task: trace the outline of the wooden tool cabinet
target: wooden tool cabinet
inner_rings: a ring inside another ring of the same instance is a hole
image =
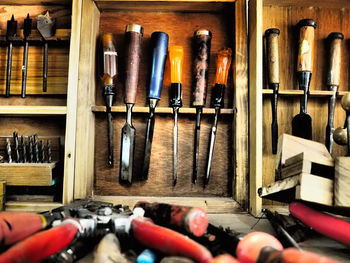
[[[291,119],[299,110],[299,96],[301,92],[297,90],[295,75],[296,46],[297,36],[294,31],[294,25],[303,18],[313,18],[319,23],[316,32],[316,53],[308,108],[313,120],[313,135],[316,140],[323,142],[327,117],[327,99],[330,94],[326,89],[325,82],[326,63],[325,39],[330,32],[339,31],[344,33],[342,68],[339,96],[348,89],[348,46],[350,34],[349,19],[350,6],[345,0],[319,1],[301,1],[249,0],[249,10],[245,0],[195,1],[152,1],[78,0],[66,1],[54,0],[46,1],[47,7],[39,1],[21,1],[20,6],[10,6],[5,2],[6,12],[24,15],[30,4],[41,10],[57,7],[63,23],[62,28],[70,28],[69,60],[65,59],[66,81],[60,82],[66,89],[67,96],[33,96],[23,99],[17,97],[1,98],[1,135],[9,135],[19,125],[25,126],[27,130],[40,129],[44,135],[61,135],[64,139],[64,154],[63,191],[61,202],[47,203],[30,201],[26,203],[6,203],[6,209],[41,210],[69,202],[75,198],[92,197],[96,199],[132,205],[136,201],[142,199],[167,202],[173,202],[204,207],[211,213],[232,213],[248,209],[254,215],[260,215],[262,201],[257,195],[257,188],[274,180],[274,157],[271,153],[271,119],[270,92],[267,88],[263,66],[263,35],[266,28],[277,27],[281,30],[280,42],[281,78],[278,121],[279,125],[279,134],[291,132]],[[125,26],[130,23],[138,23],[144,27],[141,67],[137,98],[133,113],[133,123],[136,129],[135,174],[141,173],[147,113],[146,92],[150,66],[149,43],[151,32],[162,31],[169,33],[169,45],[183,45],[185,49],[183,104],[179,117],[179,177],[177,186],[172,188],[172,138],[173,116],[168,100],[169,80],[166,73],[161,99],[156,110],[155,130],[152,149],[150,173],[148,182],[136,182],[131,186],[119,185],[119,168],[121,129],[125,121],[124,88],[123,83]],[[200,158],[199,179],[197,185],[191,185],[195,120],[195,108],[191,108],[191,77],[192,61],[191,42],[193,31],[205,27],[213,32],[208,94],[201,125]],[[116,100],[112,109],[114,121],[114,168],[107,168],[107,126],[101,82],[98,78],[96,60],[98,37],[103,32],[115,33],[119,63],[119,73],[116,90]],[[218,130],[211,181],[205,190],[202,186],[208,147],[209,132],[212,122],[214,109],[210,108],[210,98],[215,72],[215,54],[223,45],[233,48],[233,62],[225,97],[225,105],[219,118]],[[338,102],[335,119],[335,127],[343,124],[345,115]],[[344,155],[346,149],[335,145],[335,156]],[[1,28],[5,28],[4,23],[9,17],[2,16]],[[264,206],[279,205],[271,202],[264,202]],[[45,106],[44,112],[40,110],[39,106]]]

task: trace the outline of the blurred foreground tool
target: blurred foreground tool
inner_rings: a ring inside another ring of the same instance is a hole
[[[218,119],[220,111],[220,108],[224,106],[224,95],[225,89],[227,84],[228,74],[230,68],[232,57],[232,50],[229,48],[224,48],[218,51],[216,65],[216,69],[215,86],[213,87],[212,98],[211,106],[215,108],[215,115],[213,124],[211,129],[209,143],[209,149],[207,163],[205,178],[204,183],[204,188],[209,182],[211,171],[213,155],[216,137]]]
[[[99,74],[103,82],[104,87],[103,92],[105,99],[107,118],[108,132],[108,161],[107,163],[108,167],[113,167],[114,163],[114,159],[113,154],[114,150],[113,143],[113,125],[111,108],[115,97],[115,79],[117,76],[117,68],[118,64],[117,59],[118,55],[117,54],[115,42],[112,33],[106,33],[102,35],[102,44],[100,57]]]
[[[156,224],[162,225],[167,227],[170,226],[176,227],[181,229],[196,236],[201,236],[207,231],[208,223],[208,218],[206,213],[203,209],[194,207],[175,205],[168,204],[162,203],[149,203],[145,201],[140,201],[134,205],[137,207],[142,207],[145,211],[145,217],[151,218]]]
[[[266,43],[266,50],[268,73],[268,84],[270,89],[274,92],[271,98],[272,114],[271,135],[272,133],[272,153],[276,154],[277,152],[278,132],[277,111],[279,84],[280,81],[279,76],[279,38],[280,30],[276,28],[271,28],[265,31]]]
[[[147,180],[148,176],[150,161],[152,142],[153,138],[154,124],[154,116],[155,110],[157,103],[161,96],[161,91],[163,83],[163,77],[168,47],[169,35],[163,32],[153,32],[151,36],[152,62],[152,66],[149,87],[147,97],[149,105],[149,116],[147,122],[146,134],[146,138],[144,150],[144,158],[142,172],[142,176],[141,180]]]
[[[329,152],[332,153],[333,147],[333,134],[334,128],[333,124],[334,120],[334,114],[337,96],[340,80],[341,52],[341,48],[342,42],[344,38],[343,34],[338,32],[333,32],[328,36],[329,46],[329,67],[327,75],[327,85],[329,90],[333,92],[332,96],[329,98],[328,107],[328,120],[326,128],[326,137],[325,144]]]
[[[301,90],[303,90],[303,95],[300,100],[300,113],[294,116],[292,122],[292,134],[299,137],[312,140],[312,121],[311,117],[307,112],[307,104],[312,72],[314,55],[313,53],[314,47],[314,37],[316,25],[315,21],[311,19],[304,19],[298,22],[299,34],[299,46],[297,68],[297,72],[299,88]]]
[[[199,167],[199,152],[200,130],[201,115],[203,107],[205,107],[205,104],[207,92],[209,70],[210,54],[211,42],[212,34],[209,30],[205,29],[200,29],[194,32],[194,51],[193,82],[193,100],[192,104],[196,109],[196,124],[195,129],[194,152],[194,162],[192,179],[192,183],[195,184],[197,180],[197,176]]]
[[[47,38],[54,36],[55,32],[55,19],[51,18],[49,12],[50,11],[46,11],[45,15],[39,15],[37,18],[37,28],[43,39],[44,43],[44,47],[43,68],[43,92],[47,92],[47,88],[48,68],[48,43],[46,39]]]
[[[145,249],[139,254],[136,260],[136,263],[154,263],[156,260],[157,256],[155,252],[149,249]]]
[[[173,186],[175,186],[177,182],[177,177],[178,155],[178,112],[180,107],[182,107],[182,77],[183,65],[184,51],[182,46],[169,46],[169,52],[170,70],[171,76],[170,99],[170,105],[173,109],[174,115],[173,142]]]
[[[31,20],[28,13],[26,19],[24,19],[24,26],[23,30],[24,40],[23,62],[22,67],[22,85],[21,96],[23,99],[26,95],[26,83],[27,79],[28,59],[28,49],[29,47],[28,38],[31,33],[32,25],[32,18]]]
[[[12,15],[11,20],[8,20],[7,23],[6,39],[8,43],[8,47],[7,64],[6,83],[6,94],[5,92],[6,97],[9,97],[10,95],[11,75],[12,71],[12,55],[13,45],[12,40],[11,38],[15,37],[17,33],[17,21],[14,20],[14,15]]]
[[[122,129],[121,149],[120,166],[120,182],[130,184],[132,183],[133,169],[133,162],[136,131],[132,124],[132,109],[136,101],[137,88],[139,73],[139,67],[141,56],[141,44],[143,33],[143,27],[135,24],[127,24],[125,34],[127,42],[126,47],[126,57],[125,59],[126,63],[125,86],[125,95],[124,100],[127,109],[126,122]]]

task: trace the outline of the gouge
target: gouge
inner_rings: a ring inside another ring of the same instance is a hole
[[[27,78],[28,60],[28,47],[29,49],[28,36],[30,35],[32,27],[32,18],[31,20],[28,13],[26,19],[24,19],[24,27],[23,31],[24,37],[24,48],[23,55],[22,74],[22,85],[21,96],[23,99],[26,95],[26,82]]]
[[[178,153],[178,112],[180,107],[182,107],[182,76],[183,64],[184,50],[182,46],[170,46],[169,49],[170,73],[171,77],[170,98],[170,105],[173,109],[174,115],[173,142],[173,185],[175,186],[177,182],[177,175]]]
[[[202,109],[205,105],[207,89],[208,81],[208,77],[210,57],[210,53],[212,33],[206,29],[200,29],[194,32],[194,54],[193,73],[194,77],[193,82],[193,100],[192,104],[196,109],[196,124],[195,129],[194,152],[194,162],[192,179],[192,183],[195,184],[197,179],[197,175],[199,166],[199,150],[200,130],[200,126]]]
[[[143,27],[135,24],[130,24],[126,26],[126,39],[127,43],[126,54],[126,63],[125,86],[125,96],[124,101],[127,107],[126,122],[122,129],[120,173],[120,183],[132,183],[133,169],[133,161],[135,142],[136,131],[132,124],[131,114],[132,116],[132,109],[135,103],[137,90],[141,49],[141,43],[143,32]]]
[[[100,73],[99,73],[104,85],[103,92],[105,99],[107,117],[108,133],[108,160],[107,164],[109,167],[113,167],[114,163],[113,153],[114,149],[113,144],[113,124],[111,108],[115,97],[115,79],[117,76],[117,57],[116,46],[113,37],[112,33],[106,33],[102,35],[102,51],[101,58]]]
[[[149,109],[150,113],[147,121],[146,136],[144,155],[144,159],[142,171],[142,176],[141,180],[147,180],[150,162],[151,148],[153,136],[154,122],[154,114],[157,103],[159,99],[160,99],[163,79],[164,69],[167,54],[169,35],[163,32],[154,32],[151,36],[152,60],[152,65],[150,81],[147,97],[149,105]]]
[[[307,114],[307,102],[312,72],[313,62],[314,36],[316,26],[316,22],[311,19],[303,19],[298,23],[299,33],[299,46],[297,68],[297,74],[298,78],[299,88],[304,91],[303,95],[300,101],[300,113],[295,116],[292,121],[292,134],[299,137],[312,140],[312,121],[311,116]]]
[[[209,149],[207,162],[206,173],[204,183],[204,188],[208,184],[210,176],[211,171],[212,161],[216,136],[218,117],[220,112],[220,108],[223,107],[224,101],[224,93],[227,82],[228,74],[232,58],[232,50],[229,48],[224,48],[220,50],[219,49],[217,57],[216,70],[215,85],[212,92],[212,99],[211,106],[215,108],[215,115],[213,124],[211,129],[209,143]]]
[[[17,30],[17,21],[14,20],[14,15],[12,15],[11,20],[8,20],[7,22],[7,26],[6,39],[8,42],[8,50],[7,65],[6,84],[6,97],[9,97],[10,95],[10,85],[11,81],[12,65],[12,56],[13,44],[11,38],[16,36]]]
[[[278,93],[279,89],[279,37],[280,31],[276,28],[272,28],[265,31],[266,43],[268,75],[268,82],[269,88],[273,90],[273,95],[271,99],[272,111],[272,122],[271,126],[272,140],[272,153],[275,154],[277,153],[278,129],[277,114]]]
[[[329,98],[328,109],[328,120],[326,128],[326,139],[325,144],[329,152],[332,153],[334,124],[333,125],[334,117],[334,113],[336,102],[336,98],[340,80],[341,51],[341,45],[344,38],[343,34],[338,32],[332,32],[328,37],[330,51],[329,49],[329,67],[327,75],[327,85],[329,90],[333,92],[332,96]]]

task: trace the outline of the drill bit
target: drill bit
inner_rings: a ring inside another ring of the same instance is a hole
[[[39,158],[39,151],[38,140],[38,136],[35,134],[33,137],[33,144],[34,158],[35,156],[34,160],[35,158],[34,162],[38,163],[40,161]]]
[[[32,27],[32,18],[31,20],[28,13],[26,19],[24,19],[24,27],[23,31],[24,37],[24,51],[23,55],[22,74],[22,87],[21,96],[23,99],[26,95],[26,82],[27,78],[28,60],[28,47],[29,49],[28,36],[30,35]]]
[[[8,138],[6,138],[6,148],[8,160],[8,163],[12,163],[12,157],[11,146],[10,139]]]
[[[40,162],[43,163],[44,163],[46,158],[45,153],[45,145],[43,140],[40,140]]]
[[[33,136],[28,136],[28,151],[29,163],[33,163]]]
[[[7,66],[6,85],[6,97],[9,97],[10,95],[10,85],[11,81],[12,65],[12,56],[13,44],[11,39],[9,38],[14,37],[15,37],[17,32],[17,21],[14,20],[14,15],[12,15],[11,20],[8,20],[7,23],[7,27],[6,38],[8,42],[8,49]]]
[[[51,140],[48,140],[47,145],[47,162],[50,163],[52,162],[52,145]]]
[[[15,130],[15,132],[13,132],[14,148],[15,152],[15,162],[18,163],[20,162],[20,160],[19,147],[18,134]]]
[[[22,157],[21,159],[23,163],[26,163],[27,162],[26,149],[25,139],[24,136],[21,136],[21,153]]]

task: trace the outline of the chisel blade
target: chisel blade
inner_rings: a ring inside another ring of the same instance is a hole
[[[145,146],[144,149],[145,149],[144,156],[144,161],[142,171],[142,180],[147,180],[148,178],[148,174],[150,162],[151,149],[153,137],[154,125],[155,120],[154,117],[154,113],[150,113],[149,117],[147,121],[146,136]]]
[[[173,149],[173,186],[175,186],[177,182],[177,174],[178,156],[178,108],[174,108],[174,119],[173,138],[173,144],[174,142]]]
[[[200,128],[201,116],[202,108],[197,108],[196,121],[195,133],[194,148],[194,162],[192,179],[192,183],[195,184],[196,184],[198,171],[199,165],[199,152],[200,134]]]
[[[292,134],[295,136],[311,140],[312,138],[312,120],[310,116],[306,113],[300,113],[295,116],[294,117],[292,121]]]
[[[120,183],[126,183],[131,184],[132,182],[133,168],[133,160],[135,144],[135,140],[136,132],[135,128],[130,125],[127,123],[123,126],[122,131],[121,156],[120,171]]]

